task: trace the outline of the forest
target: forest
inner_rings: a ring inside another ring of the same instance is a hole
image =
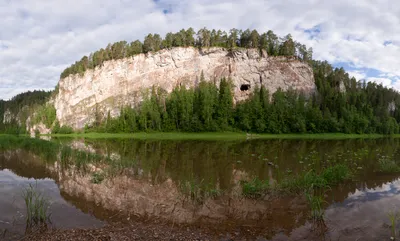
[[[126,107],[121,109],[121,115],[117,118],[111,118],[109,114],[105,120],[98,115],[95,123],[91,126],[86,126],[86,131],[109,132],[137,132],[141,131],[192,132],[240,131],[254,133],[350,133],[365,134],[369,133],[392,134],[399,133],[400,109],[400,96],[398,92],[370,82],[358,82],[353,78],[349,78],[348,74],[342,69],[334,69],[326,62],[312,61],[313,65],[318,92],[308,97],[293,90],[285,91],[279,90],[271,95],[264,87],[256,88],[248,100],[233,104],[233,97],[231,80],[223,78],[217,87],[212,81],[205,81],[203,74],[197,87],[188,89],[178,86],[169,95],[162,89],[152,88],[141,104],[134,107]],[[344,85],[344,89],[340,90],[341,83]]]
[[[110,132],[124,132],[129,133],[142,131],[149,132],[201,132],[238,131],[256,133],[350,133],[365,134],[369,133],[392,134],[399,133],[400,113],[400,95],[397,91],[372,82],[358,81],[348,75],[343,68],[335,68],[326,61],[317,61],[312,59],[312,49],[293,40],[290,34],[281,39],[271,31],[261,34],[254,30],[243,30],[231,29],[229,33],[219,30],[208,30],[204,28],[195,33],[191,27],[190,29],[168,34],[163,39],[157,34],[150,34],[146,36],[143,43],[137,40],[129,44],[125,41],[117,42],[84,57],[63,71],[60,78],[64,78],[72,74],[83,74],[86,70],[101,66],[105,61],[127,57],[142,53],[153,52],[166,48],[194,46],[199,48],[217,46],[227,48],[257,48],[266,50],[269,56],[294,56],[301,61],[307,62],[313,69],[317,90],[314,94],[306,96],[293,90],[271,93],[264,87],[254,89],[247,100],[237,103],[233,103],[233,87],[230,79],[223,78],[217,82],[205,80],[202,73],[198,86],[187,89],[178,85],[170,94],[163,89],[152,87],[144,97],[144,101],[133,106],[121,107],[121,115],[116,118],[111,118],[109,113],[94,112],[95,122],[85,127],[85,131]],[[57,86],[53,93],[41,91],[28,92],[18,95],[9,101],[0,101],[0,132],[15,128],[23,129],[24,120],[20,124],[15,120],[6,124],[3,119],[5,111],[9,110],[13,113],[20,113],[24,106],[28,106],[31,113],[35,106],[36,117],[32,121],[42,122],[53,129],[53,133],[72,132],[70,127],[60,126],[55,117],[56,109],[44,103],[57,91]]]
[[[28,117],[39,107],[44,105],[48,101],[50,96],[52,92],[50,91],[34,90],[36,91],[28,91],[17,95],[8,101],[0,100],[0,133],[21,133],[25,132],[25,122]],[[10,114],[9,119],[5,121],[6,114],[6,110]]]
[[[129,43],[122,41],[107,45],[107,47],[83,57],[62,72],[60,78],[64,78],[74,74],[83,74],[86,70],[101,66],[105,61],[114,60],[130,57],[143,53],[156,52],[163,49],[167,49],[175,47],[196,47],[200,48],[215,47],[221,47],[229,49],[238,48],[257,48],[266,50],[269,56],[295,56],[303,60],[307,61],[312,59],[312,48],[308,48],[304,45],[293,40],[291,35],[289,34],[283,38],[279,38],[274,32],[270,30],[265,33],[260,34],[255,30],[244,30],[232,29],[228,32],[219,30],[209,30],[205,28],[201,29],[196,33],[191,27],[187,30],[183,29],[176,33],[167,33],[164,39],[158,34],[148,34],[144,39],[143,44],[139,39]]]

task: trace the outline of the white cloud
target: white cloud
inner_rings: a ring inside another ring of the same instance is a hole
[[[361,0],[350,1],[344,0],[331,1],[317,0],[255,0],[247,1],[231,0],[188,0],[184,1],[172,0],[140,0],[136,1],[124,0],[111,1],[105,0],[74,0],[66,1],[56,0],[18,1],[0,0],[1,30],[0,35],[0,98],[9,98],[20,90],[50,88],[55,87],[62,69],[89,53],[116,41],[142,39],[149,32],[164,34],[170,31],[177,31],[182,28],[192,27],[196,29],[204,27],[228,30],[233,27],[242,29],[255,28],[261,33],[270,29],[282,36],[291,33],[295,39],[314,48],[314,58],[330,61],[332,63],[344,62],[357,68],[367,68],[379,70],[383,76],[367,76],[357,70],[351,73],[357,77],[372,77],[396,80],[400,78],[400,23],[400,5],[392,0],[383,0],[379,1]],[[301,29],[313,29],[316,25],[321,32],[312,38]],[[163,14],[164,9],[168,10],[168,15]]]
[[[387,78],[370,77],[366,79],[368,80],[366,81],[370,82],[374,82],[378,84],[381,84],[386,87],[392,87],[392,80]]]
[[[357,70],[353,71],[347,71],[351,79],[351,77],[353,77],[357,79],[357,80],[361,80],[366,79],[367,76],[365,72],[360,70]]]

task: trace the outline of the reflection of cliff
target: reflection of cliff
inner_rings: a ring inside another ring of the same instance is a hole
[[[45,168],[45,163],[38,157],[26,151],[19,149],[15,150],[12,150],[0,152],[0,169],[10,169],[16,174],[22,177],[39,179],[50,178],[53,176],[51,172]]]
[[[90,202],[109,210],[116,212],[120,210],[127,215],[167,220],[176,223],[183,223],[200,224],[205,225],[218,223],[221,227],[228,226],[236,226],[249,227],[253,229],[258,229],[263,232],[269,233],[279,228],[290,230],[305,222],[308,213],[307,207],[302,199],[289,197],[287,198],[268,198],[265,200],[254,200],[246,199],[234,194],[226,195],[214,199],[210,198],[206,199],[203,203],[197,203],[186,199],[172,180],[168,179],[162,183],[153,185],[149,181],[142,179],[133,179],[125,176],[121,176],[106,180],[100,184],[91,184],[89,176],[74,176],[69,178],[65,178],[59,184],[61,190],[67,194],[69,199],[74,199],[77,204],[84,206],[84,202]],[[104,216],[104,211],[91,207],[94,214],[98,211],[100,216]],[[78,198],[83,201],[78,202]]]
[[[123,216],[142,217],[167,220],[176,223],[183,223],[211,225],[218,223],[218,228],[239,226],[259,229],[263,232],[271,232],[277,228],[284,227],[289,230],[304,222],[306,211],[303,203],[291,198],[283,199],[250,200],[241,198],[236,191],[241,189],[238,185],[240,179],[249,176],[247,173],[233,169],[229,169],[238,174],[236,178],[231,179],[231,190],[221,197],[215,198],[206,198],[200,203],[192,201],[182,193],[181,185],[187,184],[187,182],[171,179],[167,170],[166,162],[162,161],[149,172],[139,168],[135,170],[124,169],[122,173],[138,173],[134,176],[126,174],[106,179],[100,184],[92,184],[91,179],[91,169],[96,168],[106,168],[105,164],[100,164],[96,167],[92,164],[88,164],[91,168],[87,168],[87,172],[83,172],[73,165],[65,165],[58,161],[51,164],[46,162],[38,156],[24,150],[3,151],[0,155],[0,164],[2,168],[8,168],[20,176],[37,178],[51,178],[55,180],[64,198],[82,211],[92,213],[99,218],[108,220],[110,216],[117,214],[123,214]],[[297,218],[291,215],[292,219],[287,217],[287,212],[298,213]]]
[[[390,206],[389,200],[398,202],[392,198],[397,192],[378,190],[374,198],[354,199],[361,192],[372,192],[364,188],[379,186],[388,181],[393,180],[392,176],[379,176],[370,172],[369,163],[375,164],[379,153],[396,153],[397,143],[390,145],[384,142],[377,145],[375,140],[366,144],[360,141],[316,142],[280,141],[217,142],[173,141],[100,141],[85,143],[74,142],[71,147],[101,156],[111,157],[106,161],[94,159],[73,159],[82,155],[71,151],[68,161],[58,160],[52,164],[47,164],[40,158],[21,150],[3,152],[0,156],[1,167],[15,170],[24,176],[45,177],[52,177],[58,184],[64,199],[85,212],[92,212],[97,218],[106,219],[116,214],[134,217],[141,217],[166,220],[176,223],[186,223],[208,225],[219,229],[240,227],[256,230],[260,235],[273,236],[276,230],[292,231],[292,237],[303,237],[309,230],[309,225],[304,225],[309,211],[303,199],[294,197],[277,198],[270,196],[262,200],[252,200],[241,198],[239,181],[255,177],[272,182],[279,179],[279,172],[302,170],[310,159],[318,157],[319,164],[323,164],[324,158],[333,160],[337,154],[341,158],[365,164],[357,177],[366,177],[367,181],[346,183],[333,190],[326,198],[329,203],[345,201],[343,205],[333,204],[328,208],[327,217],[330,230],[337,230],[341,234],[357,231],[350,229],[351,225],[363,230],[370,224],[363,219],[375,220],[362,215],[356,208],[360,205],[362,212],[384,221],[384,216],[374,214],[382,211],[377,206],[382,205]],[[92,184],[91,179],[94,171],[107,172],[108,178],[99,184]],[[366,226],[354,223],[346,212],[353,213],[358,217],[352,220],[362,221]],[[209,197],[222,191],[222,195],[214,199]],[[190,201],[190,197],[200,197],[199,202]],[[372,207],[368,204],[377,203],[376,207]]]

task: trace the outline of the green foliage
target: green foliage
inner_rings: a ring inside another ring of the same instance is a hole
[[[301,173],[295,177],[291,176],[288,177],[281,182],[279,186],[281,189],[293,192],[300,192],[304,190],[315,189],[324,189],[329,188],[338,184],[345,180],[351,179],[351,172],[347,165],[341,164],[337,164],[324,169],[322,172],[318,173],[314,170],[309,170],[311,171]]]
[[[28,91],[17,95],[8,101],[0,100],[0,133],[17,134],[21,134],[25,133],[26,120],[33,112],[38,106],[42,105],[47,102],[52,92],[42,91]],[[11,114],[10,119],[5,120],[4,118],[6,112]]]
[[[187,181],[184,182],[179,184],[179,188],[184,197],[189,199],[192,201],[199,203],[203,203],[209,198],[215,198],[223,194],[221,190],[217,188],[211,183],[205,184],[204,180],[198,181],[194,179],[193,180]]]
[[[60,124],[58,120],[56,120],[52,129],[52,134],[59,134],[60,130]]]
[[[130,43],[123,41],[116,42],[108,45],[105,49],[101,49],[93,53],[88,56],[84,56],[62,72],[60,77],[65,78],[72,74],[78,74],[82,75],[86,70],[95,68],[102,65],[105,61],[114,60],[130,57],[143,53],[153,52],[174,47],[197,47],[202,48],[215,47],[234,48],[238,47],[247,48],[257,48],[265,50],[269,55],[274,56],[280,55],[287,56],[295,56],[303,60],[308,61],[312,59],[312,49],[308,49],[303,45],[294,41],[289,34],[281,40],[271,31],[260,35],[257,31],[248,29],[244,31],[236,29],[230,29],[229,34],[220,30],[209,30],[205,28],[201,29],[196,33],[191,27],[187,30],[183,29],[175,33],[169,33],[163,38],[158,34],[150,34],[146,35],[143,42],[136,40]]]
[[[393,160],[388,157],[384,157],[378,160],[379,167],[379,171],[381,172],[388,173],[395,173],[400,172],[400,166]]]
[[[105,176],[103,172],[96,172],[92,173],[92,175],[91,182],[95,184],[100,184],[105,178]]]
[[[396,240],[397,235],[396,228],[397,221],[400,219],[400,213],[397,211],[392,211],[394,210],[387,212],[387,215],[390,221],[391,235],[391,240]]]
[[[321,175],[324,180],[329,184],[327,185],[336,185],[346,180],[351,178],[351,172],[347,165],[341,164],[337,164],[333,166],[331,166],[329,167],[324,170]]]
[[[53,124],[56,119],[56,110],[54,106],[49,104],[45,104],[47,105],[40,106],[37,110],[34,116],[34,118],[31,124],[44,123],[47,128],[50,128]]]
[[[253,198],[260,198],[270,187],[268,180],[261,180],[257,178],[255,178],[250,181],[241,181],[242,191],[242,195],[246,197]]]
[[[75,131],[71,128],[73,127],[67,126],[61,126],[57,133],[58,134],[70,134],[74,132]]]
[[[45,197],[42,193],[37,190],[37,182],[36,185],[29,184],[29,187],[25,188],[23,192],[23,197],[25,201],[26,209],[27,214],[26,217],[27,226],[32,227],[30,226],[37,225],[45,225],[50,219],[50,215],[49,210],[50,204],[49,199]]]
[[[307,200],[310,207],[311,213],[311,217],[313,220],[314,221],[323,221],[324,214],[324,210],[323,206],[324,200],[323,196],[317,195],[312,194],[308,192],[306,192],[305,195]]]
[[[174,132],[191,132],[240,131],[244,132],[282,134],[295,133],[332,133],[365,134],[377,133],[387,135],[399,134],[400,116],[400,96],[398,92],[372,82],[358,82],[347,74],[343,68],[334,68],[325,61],[312,61],[312,50],[292,39],[290,34],[281,39],[271,31],[259,33],[255,30],[245,30],[231,29],[228,33],[220,30],[201,29],[196,33],[192,28],[174,33],[167,33],[163,40],[159,34],[148,34],[142,44],[138,39],[131,43],[124,41],[117,42],[84,57],[68,68],[61,75],[61,79],[73,74],[82,74],[88,69],[92,69],[102,65],[106,61],[130,57],[143,53],[152,52],[167,48],[195,46],[201,48],[217,46],[231,49],[232,53],[238,48],[258,48],[267,52],[269,56],[288,56],[287,61],[291,61],[292,57],[308,62],[312,66],[317,89],[316,94],[307,95],[290,89],[285,91],[279,89],[271,95],[264,85],[251,87],[250,99],[233,104],[233,93],[238,91],[242,86],[232,86],[231,81],[226,79],[205,81],[203,72],[194,88],[187,89],[184,84],[175,87],[169,95],[161,88],[153,88],[143,94],[143,101],[133,106],[122,107],[118,118],[105,117],[97,108],[95,112],[95,124],[85,127],[85,132],[92,131],[115,133],[152,132],[157,131]],[[0,100],[0,121],[6,109],[12,106],[18,110],[30,100],[43,104],[49,94],[37,92],[17,96],[9,103]],[[47,105],[39,108],[33,122],[43,121],[47,127],[51,127],[55,118],[55,108]],[[12,124],[0,122],[0,131],[8,130],[13,133],[21,133],[23,128],[14,128],[25,124],[12,119]],[[54,126],[53,133],[59,133],[62,127]],[[62,133],[70,133],[67,129]]]
[[[242,131],[246,132],[282,134],[295,133],[299,134],[308,133],[349,133],[363,134],[378,133],[387,135],[399,133],[399,128],[396,118],[390,116],[390,111],[376,111],[380,116],[374,116],[373,112],[374,108],[382,108],[374,102],[368,104],[368,100],[373,100],[375,95],[383,91],[388,95],[397,98],[392,92],[386,89],[382,89],[374,84],[361,87],[354,92],[348,91],[346,95],[333,89],[328,91],[329,87],[325,83],[320,94],[307,97],[303,94],[290,89],[286,91],[279,89],[271,96],[263,85],[260,89],[256,86],[247,100],[233,104],[233,88],[230,80],[223,78],[219,81],[219,87],[212,81],[206,81],[202,73],[199,84],[193,88],[187,89],[184,85],[175,87],[169,95],[164,89],[154,88],[143,93],[144,98],[140,105],[122,108],[119,117],[111,118],[109,114],[105,122],[99,117],[94,126],[85,128],[85,132],[92,131],[114,133],[130,133],[143,131],[147,132],[158,131],[172,132],[176,131],[188,132]],[[336,75],[341,76],[343,72],[335,70]],[[394,101],[388,101],[384,102],[388,105]],[[325,70],[329,68],[323,64]],[[332,95],[337,95],[333,99]]]
[[[37,129],[36,128],[34,132],[35,138],[39,138],[40,134],[40,131]]]

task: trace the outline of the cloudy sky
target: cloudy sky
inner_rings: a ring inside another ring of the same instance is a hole
[[[131,41],[137,39],[142,40],[148,32],[164,34],[171,31],[177,31],[183,28],[192,27],[196,30],[203,27],[227,30],[234,28],[254,28],[263,33],[270,29],[282,37],[290,32],[296,40],[314,48],[314,58],[328,61],[336,66],[342,66],[352,75],[359,79],[378,82],[400,90],[400,5],[394,0],[300,0],[233,0],[229,1],[221,0],[69,0],[0,0],[1,29],[0,34],[0,99],[7,99],[18,93],[28,90],[41,89],[50,90],[55,86],[63,69],[83,56],[101,48],[112,42],[123,40]]]

